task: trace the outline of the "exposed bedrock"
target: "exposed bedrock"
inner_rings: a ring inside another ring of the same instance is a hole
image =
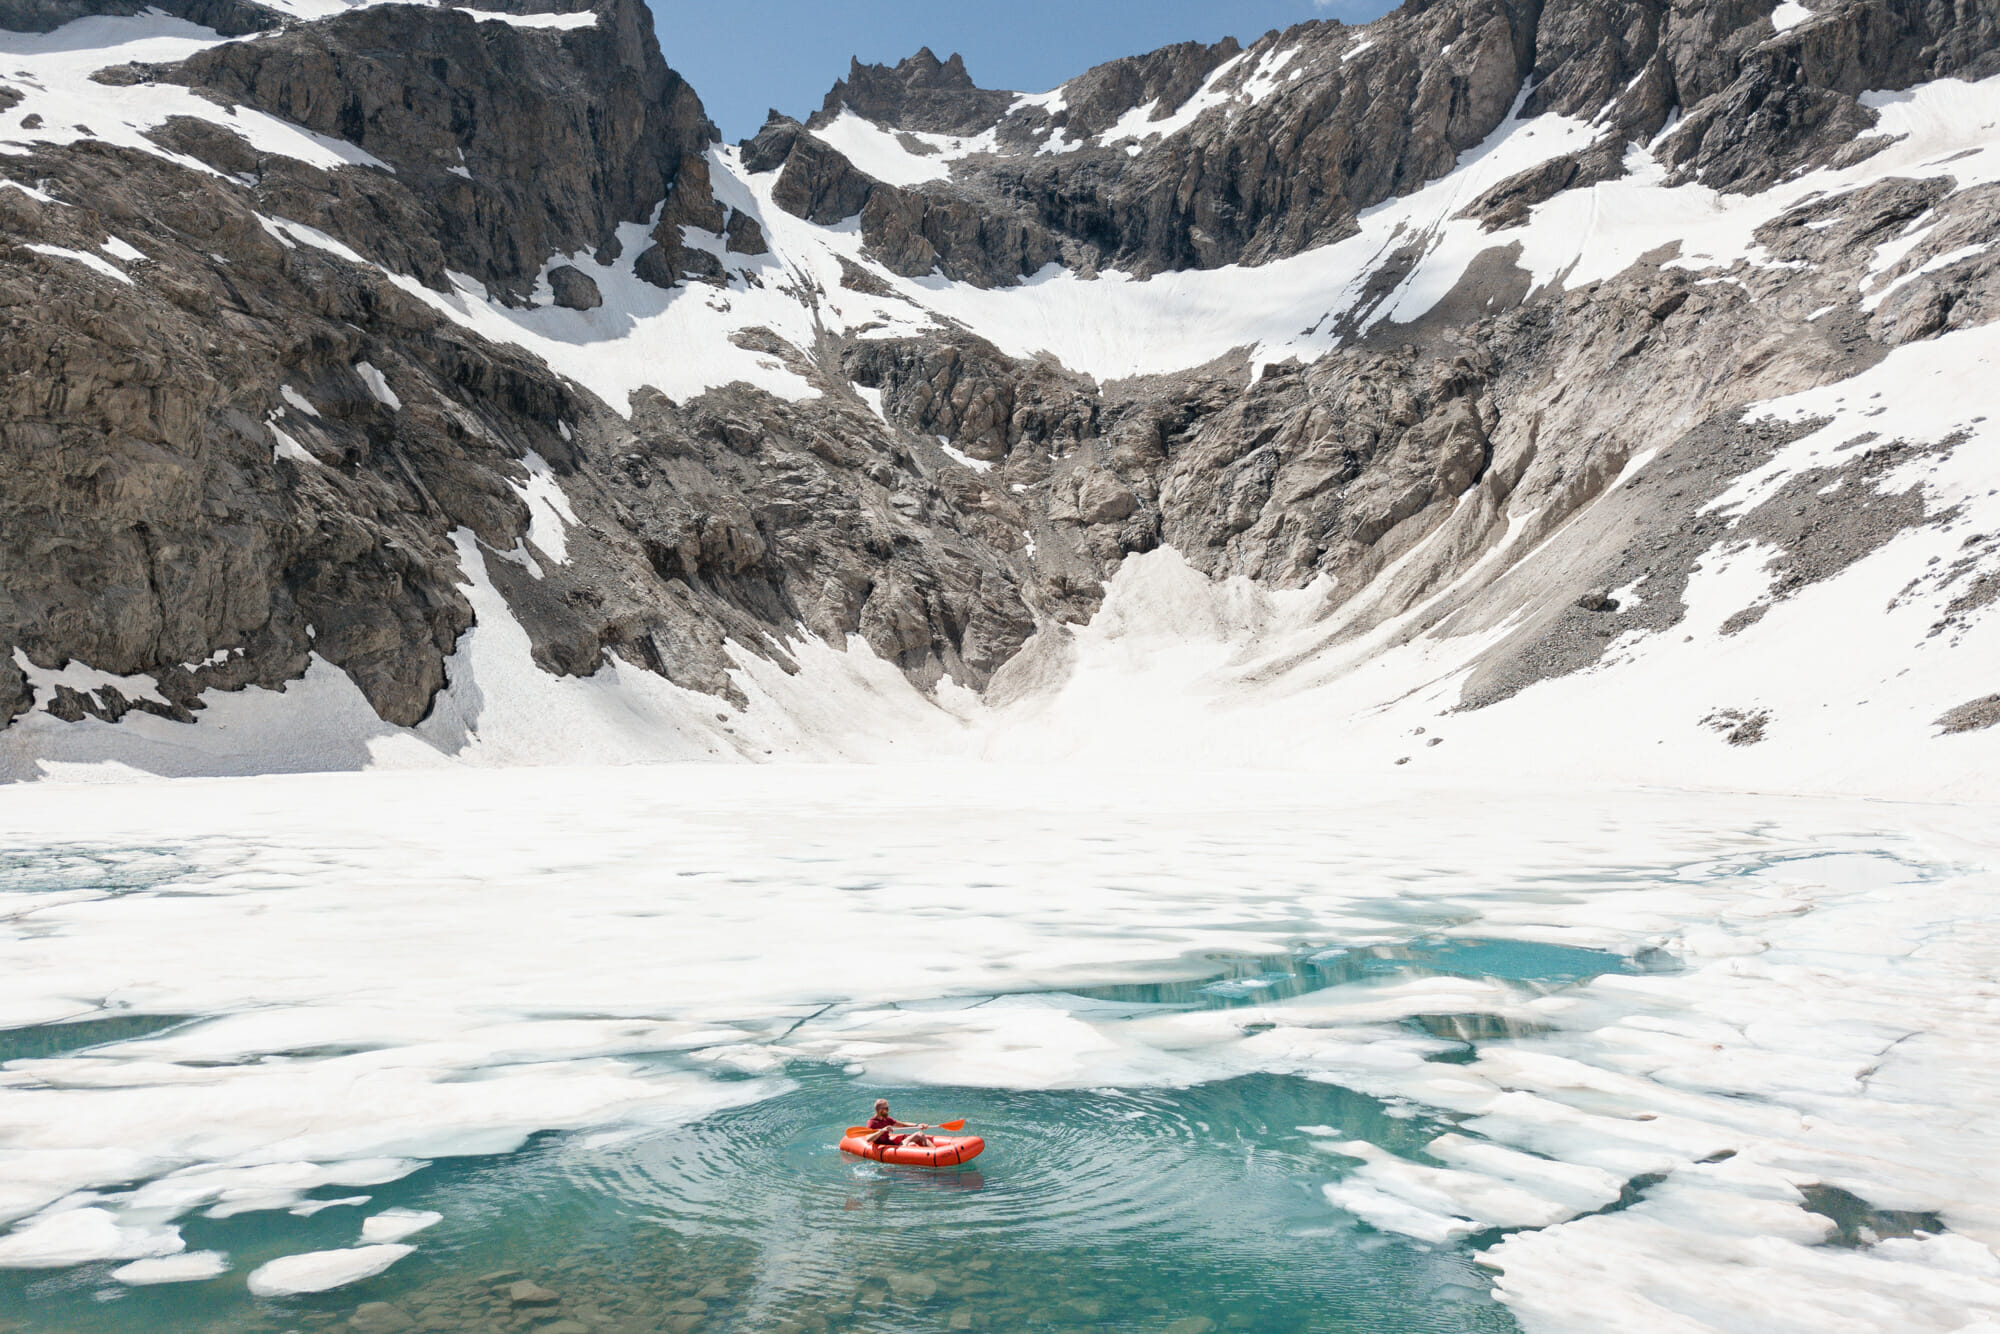
[[[937,271],[949,278],[988,287],[1011,283],[1065,257],[1061,242],[1048,229],[1012,210],[947,190],[898,187],[870,178],[836,150],[791,119],[774,115],[756,137],[744,144],[744,166],[753,173],[778,171],[772,195],[779,208],[825,226],[857,216],[870,254],[893,273],[919,278]]]
[[[509,294],[525,293],[551,253],[612,250],[619,223],[644,222],[716,137],[696,94],[664,63],[646,7],[634,0],[601,0],[593,26],[542,30],[475,18],[460,10],[382,4],[204,52],[178,66],[151,68],[151,77],[189,84],[226,103],[246,104],[349,143],[387,164],[436,220],[427,227],[449,265]],[[692,183],[694,212],[713,207],[705,175]],[[591,9],[573,0],[534,0],[536,10]],[[369,236],[343,236],[367,252]]]
[[[975,133],[1003,117],[1014,100],[1012,93],[977,88],[958,53],[941,62],[927,46],[892,68],[852,61],[848,78],[835,82],[814,122],[816,126],[846,108],[870,120],[898,125],[909,130],[949,134]]]
[[[11,239],[0,274],[9,409],[0,425],[0,642],[45,670],[79,660],[104,673],[155,675],[168,702],[134,706],[184,717],[203,689],[278,684],[303,672],[310,651],[345,669],[385,720],[408,724],[424,718],[471,616],[451,532],[471,529],[549,671],[593,673],[610,651],[692,688],[733,696],[725,640],[783,657],[779,639],[800,622],[837,643],[856,633],[922,680],[982,681],[1033,629],[1012,553],[1022,546],[1017,506],[982,484],[937,476],[844,391],[793,405],[743,387],[714,391],[684,406],[643,394],[629,423],[519,350],[489,344],[439,317],[374,271],[306,246],[286,245],[260,225],[241,186],[148,155],[98,147],[44,154],[23,165],[70,206],[0,189],[0,218]],[[528,483],[540,467],[551,468],[576,515],[563,561],[529,543]],[[129,286],[20,243],[97,251],[115,233],[148,255]],[[13,670],[0,679],[0,703],[12,713],[28,702]],[[121,706],[85,695],[89,711],[119,713]]]
[[[2000,66],[2000,6],[1912,0],[1855,0],[1822,6],[1800,25],[1777,32],[1768,0],[1672,6],[1660,0],[1462,0],[1406,7],[1362,30],[1322,21],[1267,35],[1250,46],[1185,44],[1099,66],[1063,86],[1060,99],[1015,100],[972,87],[961,63],[942,66],[926,51],[894,67],[856,65],[807,125],[774,119],[747,153],[752,170],[776,169],[796,153],[799,177],[781,203],[817,220],[863,214],[864,233],[896,272],[922,274],[933,259],[952,276],[993,285],[1052,261],[1086,269],[1116,267],[1139,275],[1282,258],[1352,233],[1357,212],[1440,176],[1505,120],[1525,88],[1524,115],[1555,112],[1603,127],[1598,142],[1496,190],[1484,212],[1511,205],[1514,218],[1559,191],[1622,175],[1627,144],[1650,142],[1680,113],[1658,151],[1677,178],[1733,190],[1756,190],[1808,166],[1860,158],[1881,145],[1861,94],[1944,76],[1982,78]],[[829,147],[793,147],[845,109],[893,130],[992,134],[993,149],[954,162],[951,181],[901,189],[870,182]],[[950,224],[935,219],[943,197],[957,208]]]

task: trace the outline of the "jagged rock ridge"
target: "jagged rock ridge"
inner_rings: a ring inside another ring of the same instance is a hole
[[[967,155],[929,195],[977,201],[1038,239],[1036,248],[970,259],[963,244],[938,251],[948,275],[1002,283],[1059,254],[1069,262],[1149,273],[1285,257],[1351,233],[1357,213],[1448,172],[1457,156],[1487,137],[1528,89],[1521,111],[1581,117],[1605,128],[1597,142],[1508,185],[1488,211],[1622,174],[1626,144],[1649,141],[1680,115],[1658,149],[1677,176],[1725,189],[1759,189],[1806,163],[1829,160],[1875,121],[1859,94],[1944,77],[1983,78],[2000,68],[1994,15],[1913,3],[1844,5],[1824,19],[1775,32],[1768,6],[1490,2],[1409,6],[1361,30],[1323,20],[1268,34],[1250,46],[1189,44],[1101,66],[1062,86],[1059,99],[1011,99],[972,88],[961,63],[941,67],[928,50],[894,68],[856,66],[806,128],[823,129],[845,110],[894,131],[992,132],[991,151]],[[892,269],[918,274],[903,220],[926,215],[908,206],[861,211],[864,233]],[[757,171],[797,134],[779,117],[758,138]],[[829,166],[808,153],[798,169],[825,178]],[[1186,117],[1191,123],[1135,152],[1136,145]],[[937,110],[948,87],[959,92],[951,113]]]

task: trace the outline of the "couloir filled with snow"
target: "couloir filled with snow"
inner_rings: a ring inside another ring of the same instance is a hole
[[[1574,790],[1496,794],[1492,787],[1102,767],[748,767],[476,770],[11,789],[0,814],[0,1041],[26,1034],[47,1049],[0,1065],[0,1306],[63,1329],[67,1299],[140,1314],[163,1283],[207,1319],[256,1302],[390,1300],[492,1228],[489,1205],[414,1191],[459,1160],[508,1163],[555,1131],[595,1187],[619,1198],[632,1165],[695,1122],[713,1151],[736,1118],[829,1095],[828,1120],[888,1089],[905,1105],[971,1098],[995,1139],[982,1166],[988,1198],[1044,1180],[1083,1221],[1136,1188],[1115,1170],[1066,1179],[1035,1128],[992,1130],[1024,1100],[1126,1094],[1129,1116],[1078,1141],[1120,1143],[1225,1090],[1242,1125],[1147,1149],[1130,1171],[1279,1177],[1299,1234],[1370,1263],[1466,1264],[1528,1330],[1951,1330],[2000,1316],[1998,1149],[1997,855],[1987,812],[1956,807]],[[803,1157],[745,1173],[726,1200],[740,1214],[801,1176],[834,1190],[852,1177],[816,1124],[774,1124],[760,1123]],[[1296,1088],[1324,1087],[1377,1109],[1282,1122]],[[151,1016],[152,1029],[64,1046],[63,1025]],[[1200,1140],[1259,1135],[1235,1169],[1204,1158]],[[1873,1213],[1835,1223],[1818,1193],[1830,1187]],[[1001,1219],[985,1244],[1000,1255],[1029,1221]]]

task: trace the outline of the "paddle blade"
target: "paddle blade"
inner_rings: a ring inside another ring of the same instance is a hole
[[[871,1132],[864,1126],[848,1126],[843,1134],[848,1137],[858,1137],[865,1136]]]

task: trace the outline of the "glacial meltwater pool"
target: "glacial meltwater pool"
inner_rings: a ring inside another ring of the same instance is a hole
[[[1999,1318],[2000,908],[1984,811],[1646,793],[1553,797],[1315,792],[1296,775],[1207,778],[825,768],[389,774],[6,791],[0,811],[0,1330],[11,1331],[1030,1331],[1949,1330]],[[966,1117],[989,1148],[970,1168],[937,1173],[845,1159],[833,1144],[881,1093],[910,1121]]]

